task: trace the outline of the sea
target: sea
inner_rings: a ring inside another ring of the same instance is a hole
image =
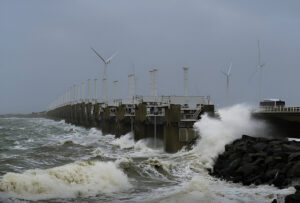
[[[224,151],[224,146],[245,134],[256,136],[262,136],[267,129],[266,125],[251,118],[251,109],[247,105],[239,104],[234,106],[218,110],[220,119],[211,118],[205,114],[194,126],[201,136],[191,150],[184,149],[172,154],[164,152],[162,142],[158,140],[156,144],[151,138],[135,141],[131,132],[118,138],[110,134],[104,135],[100,129],[94,128],[85,128],[66,123],[64,120],[56,121],[44,118],[0,118],[0,202],[173,202],[222,202],[271,202],[276,199],[280,202],[284,202],[284,197],[295,192],[293,187],[281,189],[268,185],[257,186],[253,185],[247,186],[218,179],[209,175],[217,156]]]

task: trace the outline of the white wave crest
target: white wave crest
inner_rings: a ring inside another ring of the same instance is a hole
[[[130,168],[133,162],[133,160],[129,157],[123,157],[118,159],[114,162],[118,165],[116,166],[118,166],[123,169],[127,169]]]
[[[152,147],[148,146],[152,144],[152,140],[150,139],[142,139],[138,141],[134,144],[134,150],[131,154],[132,157],[153,157],[158,155],[164,152],[163,148],[162,147],[158,148],[150,148]]]
[[[116,139],[112,141],[112,144],[118,146],[122,149],[126,149],[133,148],[135,144],[132,133],[127,133],[126,135],[122,136],[121,137]]]
[[[66,124],[65,120],[61,120],[57,123],[60,124]]]
[[[261,186],[243,186],[242,188],[240,184],[234,184],[212,178],[208,176],[196,175],[191,181],[184,183],[171,194],[167,197],[161,198],[158,202],[198,202],[202,202],[221,203],[226,202],[230,203],[235,202],[237,203],[242,202],[250,203],[255,202],[268,203],[275,199],[283,200],[286,195],[294,193],[295,189],[291,187],[284,189],[278,189],[272,186],[263,185]]]
[[[89,196],[94,196],[103,193],[109,193],[127,190],[131,188],[128,178],[113,162],[106,162],[91,161],[87,162],[77,162],[54,168],[43,170],[30,170],[21,174],[13,173],[6,173],[0,181],[0,191],[5,193],[13,197],[34,200],[54,198],[72,198],[80,196],[86,197]]]
[[[202,159],[202,161],[206,163],[206,167],[212,167],[213,160],[216,156],[224,151],[225,145],[230,143],[235,140],[241,138],[243,134],[254,136],[260,135],[260,133],[264,131],[266,127],[265,123],[252,119],[251,114],[251,109],[248,105],[239,104],[228,108],[220,109],[219,112],[221,119],[216,119],[212,118],[206,115],[203,116],[202,119],[195,123],[194,126],[199,132],[201,138],[196,146],[193,151],[200,155]]]

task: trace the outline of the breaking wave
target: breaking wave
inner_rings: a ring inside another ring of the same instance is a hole
[[[133,135],[132,133],[127,133],[126,135],[122,136],[121,137],[116,139],[112,141],[112,144],[118,146],[122,149],[126,149],[133,148],[135,144],[134,140]]]
[[[251,107],[244,104],[237,104],[237,105],[219,110],[220,119],[212,118],[207,115],[204,115],[201,120],[200,120],[194,124],[195,129],[199,132],[201,138],[197,144],[191,152],[196,153],[201,156],[203,162],[205,162],[206,167],[211,168],[213,163],[213,159],[219,154],[225,150],[225,145],[230,143],[235,140],[241,138],[244,133],[251,136],[265,136],[261,133],[266,131],[266,125],[264,122],[253,119],[251,115]]]
[[[245,186],[243,187],[239,184],[235,184],[215,179],[211,177],[202,175],[198,175],[193,177],[191,181],[184,183],[167,197],[161,198],[157,201],[162,203],[183,202],[196,202],[219,203],[229,202],[232,203],[238,203],[242,202],[249,203],[255,202],[266,203],[272,202],[272,200],[276,199],[280,202],[284,202],[284,198],[286,195],[294,193],[295,189],[291,187],[284,189],[278,189],[271,186],[264,185],[260,186]]]
[[[130,189],[132,187],[126,175],[117,167],[115,163],[111,162],[87,161],[89,162],[77,162],[54,168],[43,170],[29,170],[21,174],[13,173],[6,173],[0,181],[0,191],[5,193],[13,197],[34,200],[54,198],[69,198],[93,196],[103,193],[109,193],[122,191]]]

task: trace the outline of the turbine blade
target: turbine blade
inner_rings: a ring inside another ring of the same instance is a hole
[[[260,68],[259,64],[256,69],[251,75],[249,78],[249,83],[252,79],[260,69]]]
[[[227,74],[229,77],[231,75],[232,63],[231,61]]]
[[[106,62],[107,64],[111,62],[110,61],[118,54],[118,51],[116,52],[110,57],[106,60]]]
[[[227,76],[227,73],[222,70],[220,72],[226,76]]]
[[[260,44],[259,40],[257,40],[258,50],[258,64],[261,65],[261,53]]]
[[[133,73],[135,76],[135,65],[133,61],[132,60]]]
[[[104,62],[105,65],[106,63],[106,62],[102,56],[93,48],[91,46],[91,48],[96,55]]]

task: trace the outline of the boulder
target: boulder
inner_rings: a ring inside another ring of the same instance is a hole
[[[214,168],[210,174],[223,179],[235,182],[240,182],[246,185],[253,184],[267,184],[274,185],[280,188],[291,185],[291,180],[295,180],[300,177],[300,142],[289,141],[285,139],[271,139],[251,137],[244,134],[241,139],[236,140],[230,144],[226,145],[224,153],[218,156],[215,162]],[[297,198],[293,196],[292,198]]]
[[[293,194],[287,195],[285,198],[285,203],[299,203],[300,201],[300,186],[298,185],[295,186],[296,192]]]
[[[300,160],[300,152],[294,152],[290,154],[289,153],[288,160],[289,161]]]
[[[291,177],[292,179],[292,177],[296,178],[295,177],[299,178],[300,176],[300,161],[296,162],[295,162],[291,168],[292,169],[288,170],[287,177]]]

